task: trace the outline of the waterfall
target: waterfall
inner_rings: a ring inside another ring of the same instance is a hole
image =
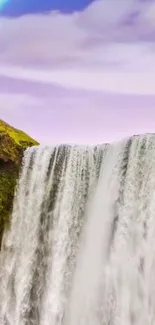
[[[11,227],[4,237],[0,257],[0,325],[155,325],[155,179],[154,175],[155,167],[155,136],[150,134],[145,136],[136,136],[112,145],[88,146],[73,146],[65,145],[53,147],[33,147],[25,151],[22,169],[14,200]]]

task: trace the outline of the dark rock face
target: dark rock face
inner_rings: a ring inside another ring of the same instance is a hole
[[[31,146],[38,145],[38,143],[23,132],[12,127],[0,119],[0,246],[1,248],[1,243],[4,230],[9,226],[13,200],[16,183],[19,175],[23,153],[25,149]]]

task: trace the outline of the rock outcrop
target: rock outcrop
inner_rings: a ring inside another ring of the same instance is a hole
[[[14,192],[20,169],[23,155],[25,149],[32,146],[40,144],[23,132],[12,127],[8,124],[1,120],[0,121],[0,248],[1,246],[1,242],[4,230],[4,229],[8,227],[10,223],[10,218],[12,207]]]

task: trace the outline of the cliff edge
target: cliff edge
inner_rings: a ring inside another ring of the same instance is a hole
[[[23,155],[25,149],[34,145],[38,145],[40,144],[20,130],[14,128],[8,124],[1,120],[0,121],[0,248],[1,246],[1,242],[3,233],[5,228],[9,226],[13,200],[14,192],[20,169]]]

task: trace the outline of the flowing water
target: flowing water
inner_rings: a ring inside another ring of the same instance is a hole
[[[5,235],[3,239],[2,251],[0,255],[0,325],[155,325],[155,155],[155,136],[150,134],[145,136],[136,136],[113,145],[103,145],[94,147],[60,146],[51,148],[47,147],[34,147],[26,150],[23,162],[23,166],[14,201],[11,229]]]

